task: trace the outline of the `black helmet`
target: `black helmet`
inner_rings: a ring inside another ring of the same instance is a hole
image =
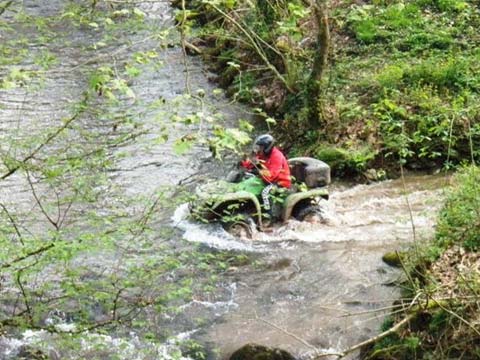
[[[264,134],[259,136],[255,139],[254,146],[254,151],[257,152],[261,150],[267,155],[270,153],[273,148],[274,143],[275,141],[273,137],[269,134]]]

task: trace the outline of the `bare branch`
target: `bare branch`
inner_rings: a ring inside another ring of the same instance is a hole
[[[21,291],[21,292],[26,309],[27,314],[31,324],[33,323],[33,316],[30,305],[28,299],[29,299],[27,295],[21,279],[22,271],[25,269],[20,269],[16,274],[16,281]]]
[[[56,230],[59,230],[59,227],[57,223],[52,219],[43,206],[41,201],[37,195],[37,194],[33,185],[32,180],[30,176],[30,174],[27,170],[26,175],[27,173],[27,180],[30,187],[35,200],[40,209],[42,213],[50,223],[54,226]]]
[[[285,86],[289,92],[294,93],[293,89],[288,85],[288,83],[282,74],[278,70],[268,59],[265,53],[254,38],[254,37],[258,39],[257,35],[252,35],[246,28],[239,23],[233,18],[219,8],[213,3],[208,4],[228,20],[234,24],[249,40],[255,49],[257,53],[268,67],[275,75]],[[259,40],[263,43],[263,39]]]
[[[14,264],[24,260],[28,258],[42,253],[48,250],[54,246],[54,243],[49,243],[51,244],[46,245],[26,254],[11,261],[11,262],[0,265],[0,269],[3,269],[8,268],[14,265]]]
[[[69,127],[72,122],[74,122],[82,111],[79,111],[70,118],[65,121],[62,126],[57,129],[53,132],[39,145],[28,155],[18,162],[18,164],[9,169],[6,173],[0,176],[0,180],[3,180],[14,174],[18,170],[38,153],[47,145],[58,136],[66,129]]]
[[[415,312],[408,315],[394,326],[387,330],[376,336],[359,343],[347,349],[343,352],[341,357],[343,357],[350,353],[368,345],[372,344],[385,337],[396,332],[411,321],[418,314]],[[317,357],[312,360],[318,359],[320,357]]]
[[[6,4],[5,4],[0,7],[0,16],[4,13],[9,6],[13,3],[13,0],[8,1]]]
[[[315,346],[309,343],[305,340],[296,335],[291,333],[275,324],[268,321],[268,320],[261,318],[256,314],[255,313],[255,318],[278,330],[295,339],[313,350],[316,351],[318,350]]]
[[[8,210],[4,204],[0,203],[0,206],[6,214],[10,221],[18,237],[21,244],[24,245],[23,237],[21,233],[20,232],[15,220]]]

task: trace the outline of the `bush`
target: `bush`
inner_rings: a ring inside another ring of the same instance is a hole
[[[469,74],[468,63],[463,58],[452,57],[446,60],[442,60],[437,58],[432,58],[417,65],[412,67],[410,71],[406,72],[405,77],[413,84],[430,84],[439,88],[445,88],[456,89],[461,88],[467,84],[466,76]]]
[[[460,244],[470,250],[480,250],[480,167],[472,166],[462,170],[456,175],[452,189],[441,212],[437,226],[436,241],[442,246],[447,246],[453,244]]]

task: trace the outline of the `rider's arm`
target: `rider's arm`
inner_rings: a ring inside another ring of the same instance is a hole
[[[250,159],[246,159],[239,162],[240,166],[247,170],[251,170],[254,169],[254,165]]]
[[[283,168],[282,163],[283,165],[283,156],[280,151],[273,151],[269,159],[265,164],[265,170],[260,172],[263,180],[268,183],[273,183],[277,181],[280,173]]]

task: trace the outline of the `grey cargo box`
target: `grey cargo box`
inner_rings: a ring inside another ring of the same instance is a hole
[[[304,182],[309,188],[313,188],[320,187],[328,185],[331,181],[330,168],[326,163],[320,160],[308,157],[296,157],[288,160],[289,165],[291,170],[291,176],[294,177],[296,182]]]

